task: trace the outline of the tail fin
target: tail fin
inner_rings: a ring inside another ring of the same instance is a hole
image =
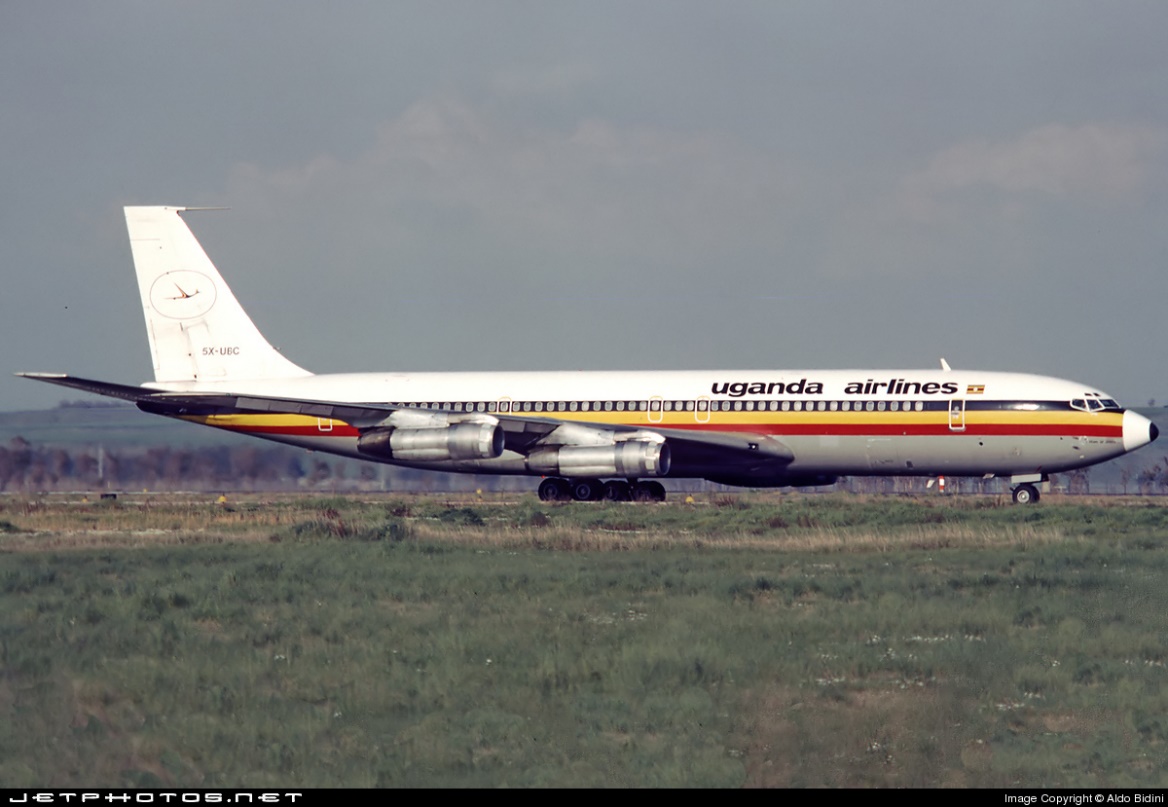
[[[190,381],[221,381],[308,376],[312,374],[289,361],[269,344],[252,322],[179,214],[184,207],[125,207],[125,212],[157,382]]]

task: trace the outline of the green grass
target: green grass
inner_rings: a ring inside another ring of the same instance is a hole
[[[1049,503],[1029,511],[971,499],[961,504],[820,497],[765,497],[691,506],[488,505],[472,501],[332,499],[231,502],[156,501],[149,507],[5,502],[0,551],[0,786],[354,786],[761,786],[1164,787],[1168,780],[1168,637],[1164,508]]]

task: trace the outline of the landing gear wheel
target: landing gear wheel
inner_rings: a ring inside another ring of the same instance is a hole
[[[666,493],[664,488],[660,483],[653,481],[647,482],[639,482],[633,489],[633,499],[638,502],[663,502],[666,498]]]
[[[578,501],[594,501],[599,500],[604,490],[603,484],[600,480],[594,479],[578,479],[571,482],[571,494],[574,499]]]
[[[1040,499],[1040,495],[1038,489],[1029,483],[1020,485],[1013,490],[1012,496],[1014,504],[1027,505],[1037,503]]]
[[[568,485],[565,480],[554,478],[543,479],[538,488],[538,495],[541,501],[549,502],[564,501],[568,500],[571,496],[571,492]]]
[[[610,501],[630,501],[632,498],[632,489],[628,482],[620,480],[612,480],[605,483],[603,487],[603,499]]]

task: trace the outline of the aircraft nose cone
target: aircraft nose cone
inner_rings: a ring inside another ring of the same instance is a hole
[[[1157,439],[1159,435],[1159,429],[1151,420],[1135,412],[1129,410],[1124,412],[1122,426],[1124,451],[1133,451]]]

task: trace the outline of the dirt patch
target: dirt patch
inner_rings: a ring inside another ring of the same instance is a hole
[[[760,698],[753,723],[746,731],[742,747],[748,787],[932,787],[969,785],[978,772],[987,770],[993,752],[988,743],[966,737],[961,722],[961,712],[969,709],[950,693],[938,688],[834,690],[830,687],[814,690],[778,686]]]

